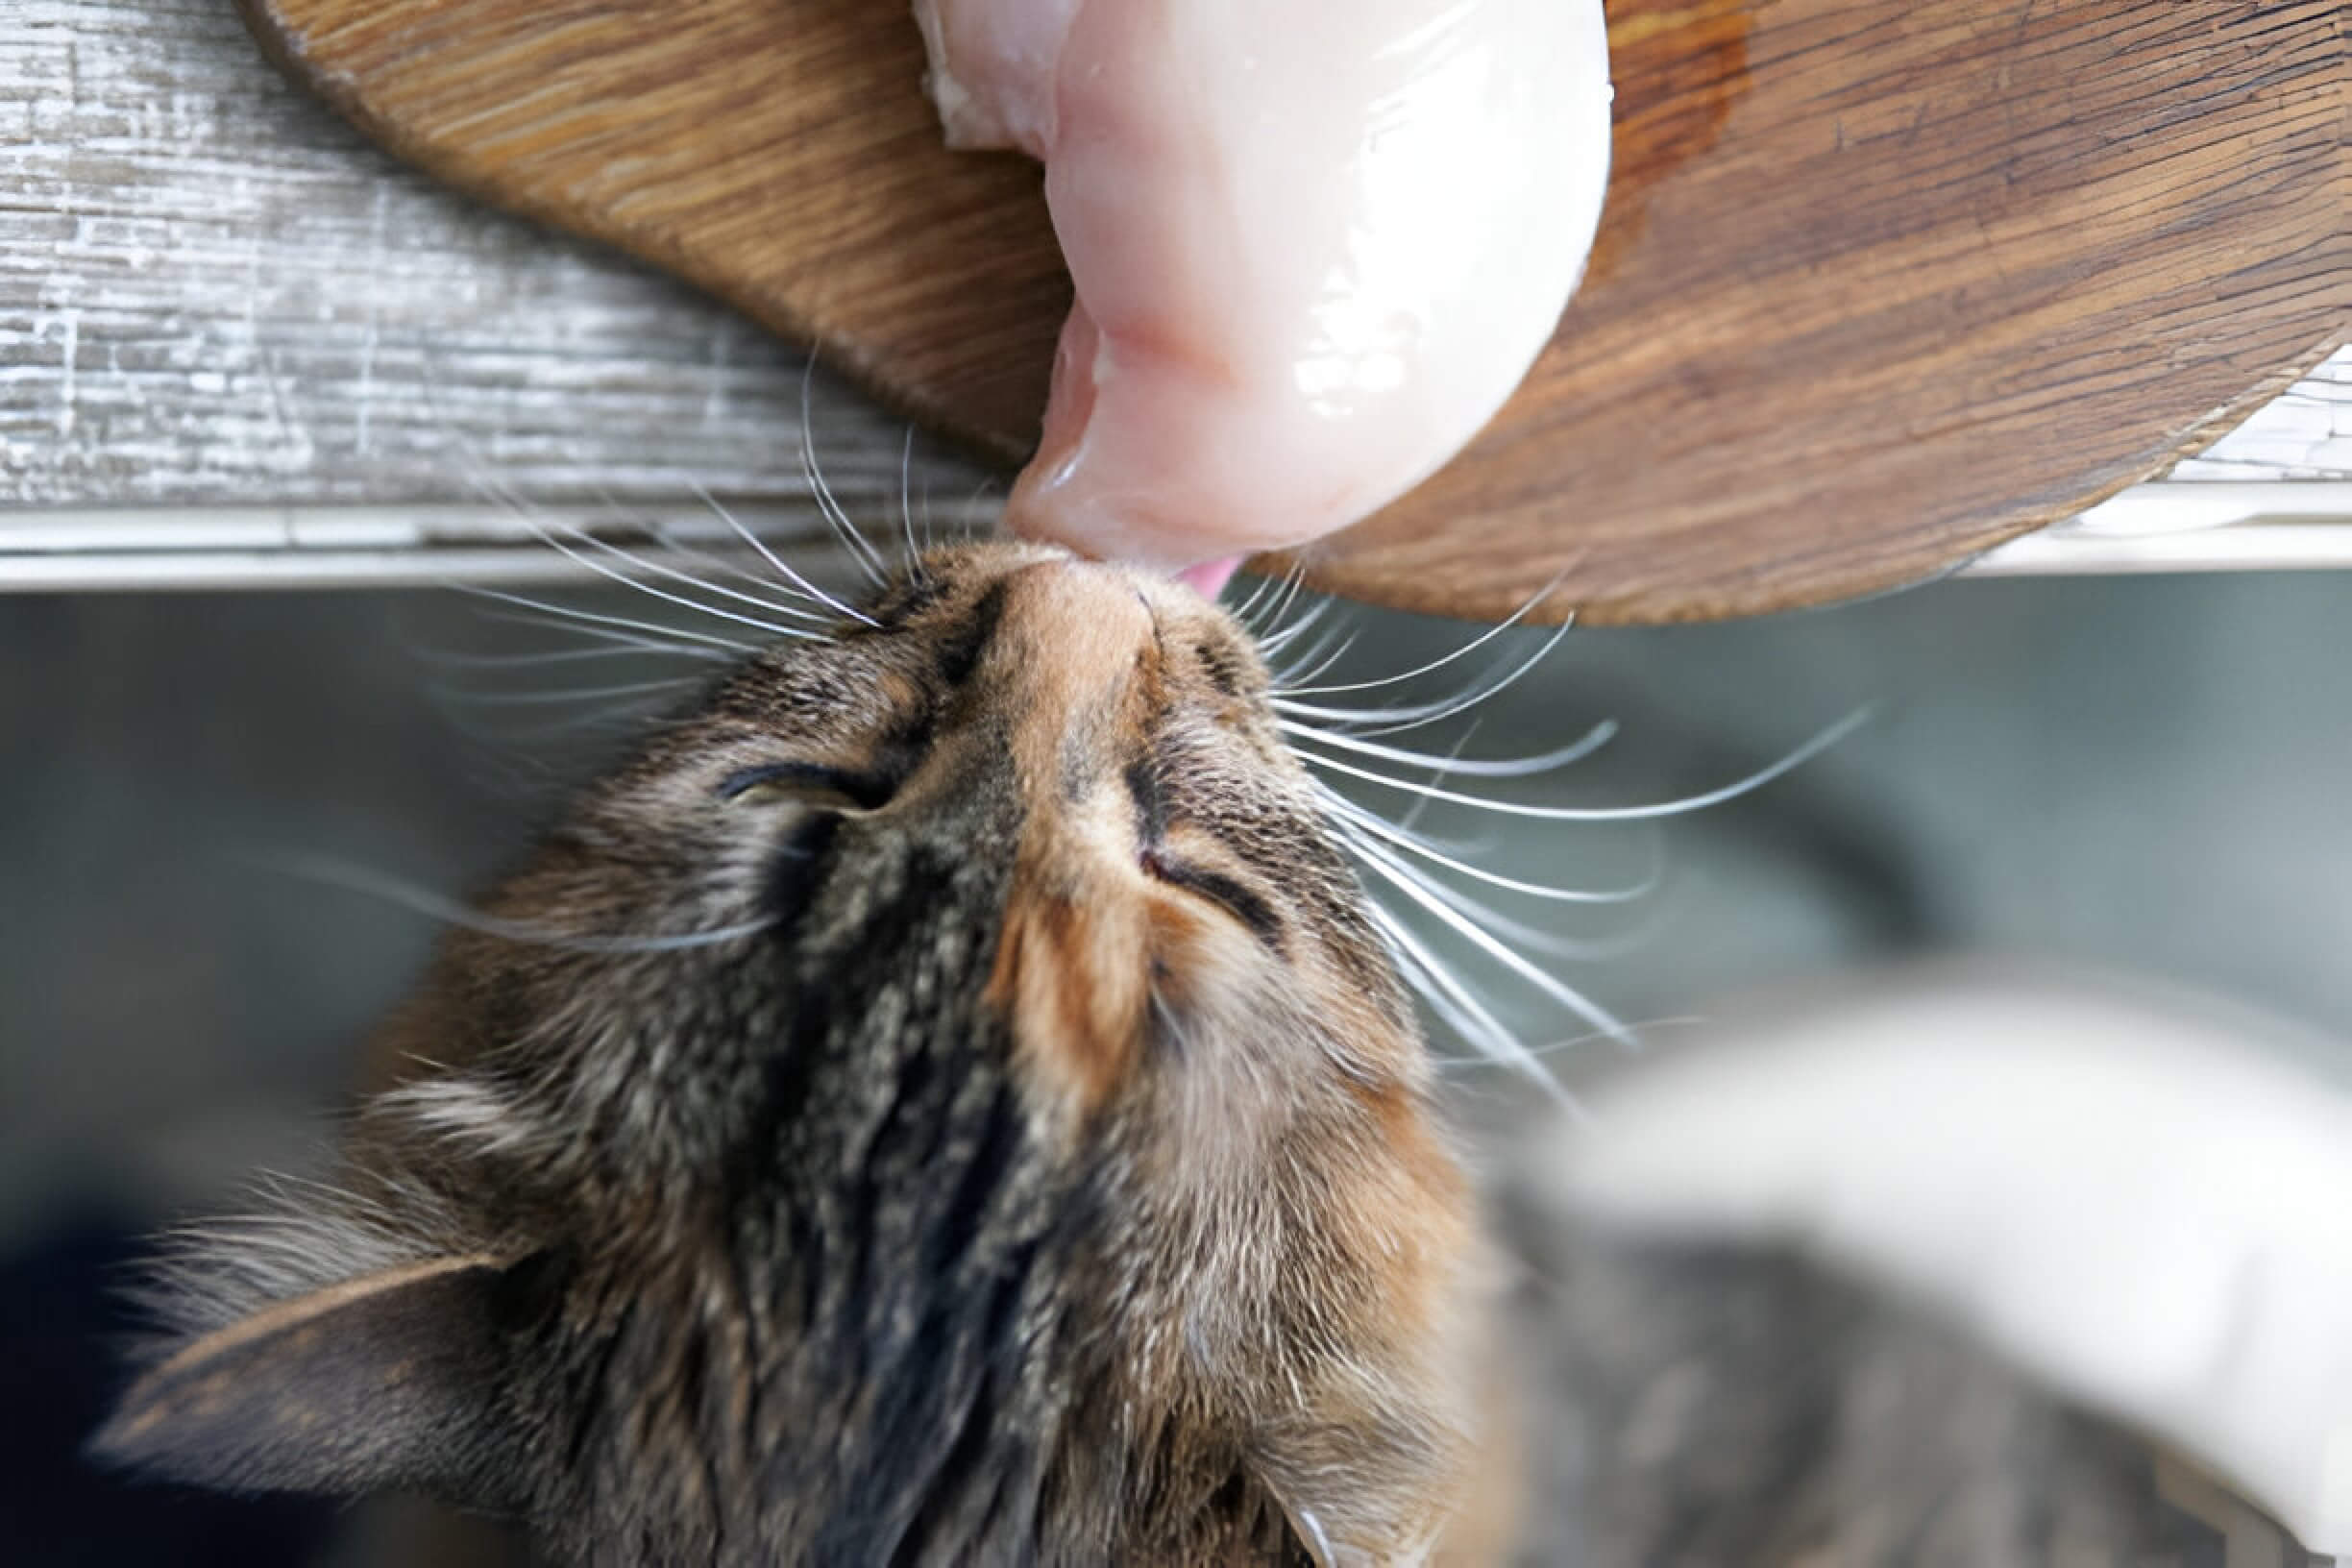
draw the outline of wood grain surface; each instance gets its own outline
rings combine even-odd
[[[2352,43],[2340,0],[1621,0],[1610,8],[1619,148],[1594,272],[1526,387],[1468,453],[1409,498],[1313,552],[1321,583],[1373,600],[1461,613],[1503,614],[1564,571],[1554,607],[1609,621],[1755,612],[1894,586],[2080,507],[2191,451],[2343,339],[2352,311],[2352,159],[2346,135]],[[919,87],[920,43],[901,7],[866,0],[713,0],[682,11],[645,0],[247,0],[285,61],[389,147],[471,190],[669,266],[783,331],[812,340],[894,405],[1009,459],[1031,441],[1066,291],[1033,169],[1014,159],[945,153]]]

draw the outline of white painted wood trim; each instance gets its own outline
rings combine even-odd
[[[753,592],[775,576],[773,566],[711,508],[538,508],[527,515],[509,506],[453,504],[353,507],[37,508],[0,510],[0,592],[594,584],[610,572],[661,584],[665,569],[708,578],[713,561],[746,575],[749,581],[717,578],[737,592]],[[770,551],[813,578],[838,576],[845,553],[826,524],[808,506],[730,508],[727,515]],[[696,553],[689,557],[665,549],[665,539]],[[888,552],[894,540],[874,541]]]
[[[2176,480],[2137,486],[2067,523],[2017,540],[1987,553],[1965,569],[1968,576],[1997,576],[2340,569],[2352,568],[2352,479],[2273,482],[2210,482]]]

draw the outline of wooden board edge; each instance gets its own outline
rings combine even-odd
[[[1825,608],[1900,593],[1944,580],[2000,545],[2065,521],[2201,453],[2352,341],[2352,303],[2337,322],[2289,363],[2177,432],[2151,457],[2020,510],[1997,525],[1974,529],[1950,546],[1947,560],[1925,569],[1904,564],[1827,575],[1818,587],[1792,591],[1782,582],[1754,593],[1677,591],[1666,604],[1649,590],[1579,600],[1572,579],[1522,617],[1527,624],[1555,625],[1571,618],[1594,627],[1707,623]],[[1493,624],[1525,610],[1529,594],[1498,590],[1466,604],[1451,594],[1443,604],[1372,563],[1359,564],[1330,550],[1344,534],[1303,550],[1270,552],[1246,563],[1250,572],[1277,576],[1297,569],[1311,590],[1396,610],[1474,624]]]

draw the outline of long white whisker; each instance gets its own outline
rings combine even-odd
[[[1717,789],[1673,800],[1638,806],[1589,808],[1558,806],[1482,796],[1399,779],[1330,758],[1321,759],[1324,768],[1383,787],[1507,815],[1552,821],[1593,822],[1641,821],[1685,814],[1734,799],[1781,776],[1839,743],[1868,721],[1875,710],[1867,706],[1854,711],[1774,764]]]
[[[479,694],[429,687],[440,716],[460,734],[499,754],[498,766],[506,773],[527,768],[544,780],[556,780],[562,773],[540,757],[515,753],[516,747],[535,747],[579,733],[633,734],[641,731],[647,719],[663,703],[674,699],[674,694],[615,698],[588,704],[551,704],[519,710],[512,705],[484,704]],[[507,716],[519,711],[558,715],[524,723]],[[502,715],[496,723],[485,722],[493,711]]]
[[[1255,637],[1262,637],[1265,633],[1260,629],[1260,621],[1265,622],[1265,630],[1272,630],[1286,608],[1287,597],[1295,593],[1303,579],[1303,562],[1294,560],[1290,568],[1279,578],[1274,580],[1274,594],[1264,606],[1253,606],[1252,612],[1243,622]]]
[[[660,639],[682,639],[746,655],[758,650],[756,646],[720,636],[544,602],[501,590],[445,578],[445,587],[471,596],[486,599],[562,619],[647,633]],[[595,635],[578,627],[565,627],[579,635]]]
[[[317,857],[303,856],[272,862],[278,870],[299,877],[375,896],[434,919],[497,937],[588,953],[612,954],[674,951],[716,944],[755,935],[775,925],[774,917],[691,933],[639,937],[582,935],[554,931],[492,917],[426,890],[359,867]]]
[[[870,626],[878,625],[878,622],[818,587],[779,557],[726,507],[698,483],[692,488],[699,501],[730,529],[748,544],[785,579],[798,589],[847,617]]]
[[[566,544],[548,528],[536,514],[540,509],[498,480],[477,477],[477,486],[505,505],[537,538],[571,561],[620,585],[703,615],[747,625],[781,637],[816,640],[816,635],[722,609],[666,591],[594,559]],[[638,558],[566,523],[562,526],[600,551],[639,566],[645,565]]]
[[[1565,623],[1551,632],[1531,653],[1497,677],[1482,677],[1458,696],[1425,704],[1402,706],[1386,710],[1358,711],[1321,707],[1280,697],[1269,699],[1277,710],[1292,717],[1346,723],[1364,736],[1394,734],[1438,723],[1495,698],[1532,671],[1554,651],[1572,627]]]
[[[1278,633],[1260,640],[1259,648],[1262,658],[1271,658],[1311,627],[1331,609],[1335,600],[1327,599],[1310,607],[1289,625]]]
[[[907,549],[907,570],[919,582],[925,576],[921,561],[921,550],[917,541],[911,497],[911,460],[915,435],[914,428],[910,423],[902,446],[900,496],[902,527]]]
[[[823,514],[850,551],[852,556],[876,586],[887,580],[887,571],[878,553],[874,551],[834,496],[816,460],[813,431],[811,393],[816,356],[812,354],[804,364],[800,394],[801,403],[800,461],[804,478]]]
[[[1564,1106],[1573,1104],[1563,1089],[1525,1047],[1463,985],[1447,971],[1442,963],[1401,919],[1376,902],[1369,905],[1377,926],[1388,940],[1393,950],[1406,957],[1432,985],[1423,994],[1433,1001],[1442,994],[1459,1016],[1467,1016],[1476,1028],[1464,1031],[1472,1042],[1499,1062],[1513,1065],[1541,1085],[1550,1095]]]
[[[1328,696],[1376,689],[1413,680],[1467,656],[1507,632],[1531,613],[1556,591],[1561,578],[1556,578],[1524,603],[1508,617],[1450,652],[1407,672],[1368,680],[1319,687],[1301,686],[1288,688],[1285,696]],[[1563,626],[1572,625],[1575,618],[1573,613],[1562,622]]]
[[[492,744],[515,743],[541,745],[576,735],[589,734],[631,735],[640,733],[656,710],[643,700],[620,707],[602,707],[528,725],[501,725],[489,733],[477,732],[478,738]]]
[[[600,646],[591,649],[573,649],[564,651],[609,653],[638,652],[696,658],[721,665],[735,662],[730,654],[719,649],[668,640],[668,629],[662,639],[577,625],[570,618],[576,613],[565,606],[551,613],[505,612],[478,608],[475,613],[483,621],[554,632],[570,637],[589,640]]]
[[[1381,745],[1287,720],[1276,721],[1282,731],[1299,743],[1323,746],[1400,763],[1437,769],[1440,774],[1495,777],[1531,776],[1553,772],[1587,758],[1607,744],[1618,733],[1615,721],[1602,721],[1578,741],[1547,752],[1512,759],[1463,760]],[[1311,764],[1322,760],[1301,752],[1302,758]]]
[[[657,645],[643,639],[612,637],[616,645],[527,653],[484,653],[432,647],[410,646],[407,654],[424,664],[449,669],[531,669],[546,666],[651,656],[690,658],[700,662],[732,663],[728,656],[716,650]],[[544,622],[514,617],[496,618],[542,626]]]
[[[668,551],[700,566],[769,593],[783,593],[796,600],[820,602],[815,596],[791,584],[758,573],[743,564],[698,549],[679,538],[672,525],[657,521],[648,526],[652,537]],[[830,619],[799,604],[784,605],[762,598],[756,602],[820,625],[826,624]]]
[[[1283,616],[1287,614],[1290,605],[1303,588],[1304,562],[1296,559],[1283,577],[1275,594],[1260,614],[1269,631],[1279,628]]]
[[[676,691],[700,684],[700,677],[688,676],[566,690],[502,691],[486,692],[441,685],[430,689],[441,698],[479,707],[526,707],[595,700],[599,701]]]
[[[1257,634],[1262,644],[1280,632],[1284,619],[1289,614],[1304,588],[1304,567],[1302,561],[1294,564],[1285,582],[1284,588],[1269,607],[1265,617],[1266,629]]]
[[[569,559],[623,586],[702,615],[746,625],[780,638],[809,641],[826,641],[821,634],[731,611],[654,586],[625,571],[605,565],[569,546],[525,510],[516,514],[544,542]],[[580,534],[586,542],[639,568],[649,567],[674,576],[679,574],[655,566],[591,535]],[[570,525],[564,525],[571,532],[580,532]],[[686,578],[701,587],[698,579]],[[786,613],[804,614],[796,610]]]
[[[919,507],[920,522],[922,548],[925,553],[937,544],[936,520],[933,505],[933,478],[928,473],[920,495]]]
[[[1445,783],[1480,726],[1480,720],[1473,719],[1462,730],[1450,747],[1442,765],[1432,769],[1426,781],[1433,785]],[[1410,802],[1402,816],[1396,820],[1395,826],[1402,832],[1410,834],[1432,803],[1426,796]],[[1317,787],[1330,793],[1327,787],[1318,776]]]
[[[1423,967],[1394,940],[1384,936],[1393,962],[1418,999],[1429,1006],[1449,1028],[1473,1049],[1473,1055],[1458,1058],[1433,1052],[1434,1061],[1440,1069],[1456,1061],[1464,1066],[1483,1065],[1491,1066],[1507,1065],[1510,1054],[1507,1043],[1499,1046],[1480,1022],[1454,1003]]]
[[[621,585],[712,617],[752,625],[783,637],[812,637],[808,634],[719,609],[656,588],[630,576],[606,567],[572,549],[552,534],[541,520],[542,509],[495,474],[484,462],[472,442],[460,431],[455,432],[461,454],[469,468],[468,479],[477,490],[508,508],[537,538],[572,561]],[[617,556],[637,568],[679,576],[596,537],[567,521],[556,520],[565,530],[603,552]],[[698,579],[686,578],[698,587],[709,587]],[[788,609],[782,613],[803,616],[804,612]]]
[[[1654,892],[1662,880],[1662,856],[1654,862],[1653,870],[1640,882],[1622,889],[1591,890],[1569,889],[1512,878],[1452,856],[1416,835],[1387,821],[1327,788],[1321,789],[1325,806],[1347,824],[1371,834],[1399,848],[1463,876],[1507,891],[1548,901],[1583,904],[1617,904],[1636,901]]]
[[[761,590],[764,595],[782,591],[795,599],[809,600],[816,597],[804,591],[757,575],[743,565],[694,548],[675,536],[673,524],[658,515],[642,516],[625,507],[602,486],[595,489],[607,514],[618,523],[643,527],[667,551]],[[826,619],[797,604],[779,603],[770,598],[731,595],[767,609],[821,625]],[[681,579],[723,594],[729,591],[707,579],[685,576]],[[708,493],[696,484],[695,489],[708,504]],[[752,544],[764,557],[769,552],[754,539]]]
[[[1274,675],[1275,690],[1283,689],[1286,679],[1294,674],[1308,677],[1322,674],[1344,657],[1358,643],[1360,633],[1350,627],[1341,626],[1334,628],[1289,669],[1276,672]]]
[[[1391,735],[1437,723],[1492,700],[1545,663],[1574,628],[1565,622],[1552,630],[1527,658],[1482,684],[1476,681],[1455,699],[1431,706],[1423,712],[1397,717],[1388,722],[1359,723],[1354,732],[1364,737]]]
[[[1250,625],[1253,616],[1262,599],[1282,578],[1258,576],[1252,588],[1239,603],[1229,608],[1228,613],[1245,625]]]
[[[959,509],[961,523],[958,536],[962,542],[969,544],[979,529],[980,519],[974,517],[975,509],[983,506],[988,496],[996,486],[997,480],[992,477],[985,477],[974,485]]]
[[[1516,1056],[1514,1036],[1482,1002],[1445,969],[1444,966],[1400,917],[1374,898],[1365,907],[1374,924],[1410,980],[1417,978],[1414,991],[1446,1013],[1449,1021],[1491,1060],[1509,1061]]]
[[[449,703],[444,713],[462,734],[490,747],[539,746],[579,735],[639,735],[663,704],[652,698],[619,699],[525,724],[504,720],[493,725],[480,723],[462,699]],[[558,770],[541,769],[542,776],[553,779],[561,777]]]
[[[1714,1020],[1703,1016],[1667,1016],[1629,1022],[1627,1027],[1640,1039],[1654,1030],[1703,1026]],[[1526,1047],[1531,1056],[1540,1058],[1571,1050],[1609,1038],[1597,1030]],[[1444,1073],[1497,1065],[1475,1059],[1459,1059],[1439,1064],[1439,1070]]]
[[[1618,1020],[1574,989],[1557,980],[1515,951],[1510,946],[1428,891],[1412,874],[1390,855],[1366,842],[1356,842],[1360,860],[1493,960],[1629,1048],[1638,1044]]]
[[[1390,856],[1387,864],[1396,874],[1410,877],[1417,885],[1458,914],[1474,921],[1497,937],[1517,944],[1517,950],[1537,952],[1567,961],[1584,963],[1606,961],[1640,949],[1655,937],[1659,922],[1654,918],[1639,929],[1606,940],[1578,940],[1529,925]],[[1378,845],[1343,829],[1342,834],[1354,851],[1360,854],[1385,854]]]
[[[559,518],[554,520],[566,534],[627,563],[632,569],[653,573],[696,589],[821,626],[826,618],[800,606],[786,604],[735,590],[649,559],[611,543]],[[774,626],[783,635],[818,640],[817,634]],[[691,553],[657,532],[654,537],[671,550],[683,553]],[[699,603],[694,606],[708,614],[721,615],[727,613]],[[632,586],[645,587],[631,578],[622,577]],[[534,522],[531,526],[545,537],[545,533]]]

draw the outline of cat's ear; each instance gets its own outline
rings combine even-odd
[[[497,1402],[502,1377],[502,1304],[511,1298],[514,1271],[488,1258],[463,1257],[427,1261],[366,1275],[274,1305],[195,1340],[140,1377],[89,1444],[93,1458],[215,1488],[345,1495],[383,1489],[417,1489],[478,1507],[504,1507],[511,1500],[491,1494],[514,1474],[508,1430]]]

